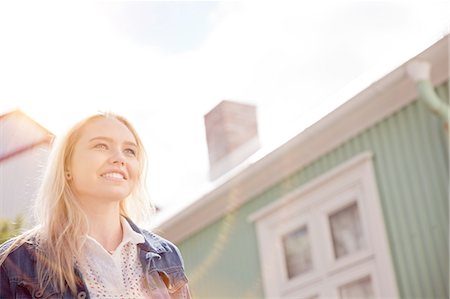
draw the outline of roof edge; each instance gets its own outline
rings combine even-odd
[[[425,50],[378,80],[308,128],[297,135],[278,148],[245,169],[173,216],[157,225],[156,229],[165,237],[175,242],[180,242],[227,214],[296,171],[317,159],[381,120],[399,110],[418,98],[414,83],[407,75],[405,69],[407,63],[411,60],[419,58],[428,61],[432,66],[431,80],[435,86],[449,79],[448,48],[450,40],[448,34]]]

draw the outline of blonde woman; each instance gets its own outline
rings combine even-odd
[[[148,216],[151,208],[144,191],[145,167],[145,154],[141,140],[129,122],[122,117],[110,114],[102,114],[90,117],[75,125],[61,141],[54,147],[37,201],[37,214],[38,226],[16,238],[8,241],[0,247],[0,298],[181,298],[190,298],[187,282],[180,253],[173,244],[153,233],[138,228],[132,220],[141,220]]]

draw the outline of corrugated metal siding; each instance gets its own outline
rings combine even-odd
[[[400,294],[402,298],[448,298],[449,265],[448,250],[448,212],[449,184],[448,146],[442,122],[428,110],[422,102],[416,101],[304,168],[252,200],[237,211],[232,213],[180,244],[184,257],[195,298],[263,298],[257,243],[254,227],[246,221],[249,214],[276,200],[285,194],[358,154],[368,150],[373,152],[378,185],[383,210]],[[448,94],[448,85],[438,89],[441,94]],[[229,195],[230,203],[233,198],[233,193],[240,190],[231,190]]]

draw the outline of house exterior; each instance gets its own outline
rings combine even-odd
[[[161,223],[156,230],[179,245],[184,258],[194,298],[448,298],[449,294],[449,245],[449,188],[448,125],[419,98],[415,83],[406,72],[407,63],[416,60],[427,61],[431,66],[430,80],[443,104],[448,105],[449,85],[449,35],[426,50],[380,79],[329,114],[269,154],[241,171],[173,217]]]
[[[38,124],[20,110],[16,110],[2,115],[0,115],[0,218],[12,220],[20,215],[23,216],[26,223],[31,224],[32,217],[30,216],[31,206],[41,180],[51,146],[53,135],[47,130]]]

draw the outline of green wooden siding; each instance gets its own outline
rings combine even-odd
[[[274,201],[293,190],[362,152],[369,151],[374,152],[374,163],[381,203],[388,232],[389,245],[393,260],[399,291],[402,298],[448,298],[449,266],[448,249],[449,236],[448,221],[449,176],[447,139],[441,120],[431,113],[421,101],[415,101],[337,148],[253,199],[236,211],[231,213],[179,244],[183,254],[194,298],[263,298],[263,292],[256,235],[254,225],[247,222],[248,215]],[[439,88],[439,94],[448,95],[448,85]],[[234,194],[240,190],[230,190],[228,197],[231,204]]]

